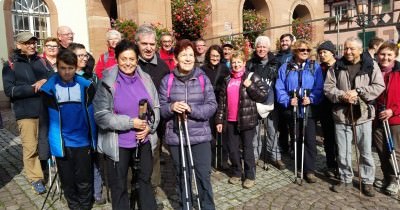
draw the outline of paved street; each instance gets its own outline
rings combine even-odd
[[[318,178],[318,182],[314,184],[304,183],[302,187],[293,183],[293,167],[289,158],[283,159],[288,165],[288,169],[280,171],[271,166],[267,170],[257,167],[257,173],[256,186],[249,190],[245,190],[241,187],[228,184],[228,178],[226,174],[219,172],[213,172],[212,178],[215,200],[217,209],[334,209],[400,209],[400,203],[398,199],[394,197],[389,197],[377,191],[374,198],[359,196],[358,190],[354,187],[347,192],[342,194],[338,194],[330,191],[329,188],[333,181],[325,179],[320,173],[317,174]],[[40,209],[46,195],[35,195],[30,185],[24,176],[21,159],[22,153],[20,140],[16,135],[15,121],[10,110],[3,110],[2,113],[6,129],[0,130],[0,210],[5,209]],[[157,200],[160,209],[177,209],[177,196],[175,192],[175,181],[173,169],[170,159],[164,154],[166,164],[162,166],[162,191],[157,196]],[[59,198],[56,192],[55,196],[48,201],[45,209],[68,209],[64,200]],[[322,147],[318,147],[317,168],[320,171],[324,166],[324,155]],[[102,206],[95,206],[94,209],[111,209],[110,204]],[[381,172],[377,161],[377,177],[381,177]],[[378,160],[375,153],[375,160]]]

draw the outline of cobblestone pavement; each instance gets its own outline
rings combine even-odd
[[[257,166],[257,177],[255,187],[248,189],[228,184],[228,176],[221,172],[212,172],[212,179],[215,201],[217,209],[284,209],[284,210],[295,209],[400,209],[400,203],[397,197],[389,197],[377,191],[375,198],[370,198],[363,196],[359,197],[358,189],[354,187],[342,194],[332,192],[328,189],[334,181],[324,178],[319,171],[324,167],[325,161],[323,149],[318,146],[317,167],[318,182],[314,184],[305,183],[301,186],[294,184],[292,160],[284,156],[284,162],[287,163],[288,169],[280,171],[270,165],[268,171]],[[46,195],[35,195],[30,185],[24,176],[22,168],[22,153],[20,140],[17,136],[17,132],[14,119],[10,110],[6,110],[2,112],[5,129],[0,130],[0,210],[29,209],[40,209]],[[157,202],[160,209],[177,209],[178,205],[177,202],[178,198],[175,191],[176,182],[174,176],[173,167],[170,159],[166,153],[162,153],[166,163],[162,167],[162,184],[161,189],[157,195]],[[46,205],[45,209],[68,209],[65,200],[60,198],[57,192],[54,197],[49,199]],[[377,177],[381,177],[381,173],[377,156],[374,153],[377,170]],[[95,210],[111,209],[110,204],[100,206],[93,206]]]

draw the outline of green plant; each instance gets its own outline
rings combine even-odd
[[[294,19],[292,22],[292,33],[296,38],[297,39],[304,39],[310,41],[312,41],[312,37],[313,27],[311,23],[305,23],[304,20],[299,18],[300,19]]]
[[[173,35],[174,34],[172,30],[166,27],[164,27],[161,23],[157,22],[158,23],[151,23],[151,26],[155,29],[156,33],[156,39],[157,43],[161,44],[160,43],[161,35],[166,33],[171,35],[172,37]]]
[[[243,30],[245,34],[246,37],[252,42],[254,42],[257,36],[261,35],[267,27],[267,19],[261,15],[257,14],[255,10],[243,10]],[[250,32],[251,33],[246,33],[246,32]]]
[[[123,37],[133,42],[135,41],[135,34],[138,27],[136,23],[132,20],[128,19],[119,19],[113,20],[112,18],[111,23],[111,27],[116,30],[123,34]]]
[[[172,19],[173,29],[175,33],[175,37],[179,40],[180,39],[184,39],[195,40],[205,35],[204,28],[206,27],[208,20],[208,16],[211,12],[211,8],[209,4],[204,0],[199,0],[195,1],[191,0],[171,0],[172,14]]]

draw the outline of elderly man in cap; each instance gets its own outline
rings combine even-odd
[[[3,68],[2,75],[5,95],[11,98],[13,105],[13,109],[20,133],[23,151],[23,161],[25,173],[28,179],[31,183],[34,190],[37,194],[42,194],[46,192],[46,188],[43,184],[43,173],[38,156],[38,141],[39,119],[41,114],[42,104],[38,91],[42,85],[46,82],[49,75],[53,73],[50,66],[43,61],[37,54],[36,49],[38,39],[29,32],[21,32],[16,37],[16,49]]]
[[[226,64],[226,66],[227,66],[229,70],[230,68],[230,59],[231,59],[234,46],[232,45],[230,41],[225,42],[222,46],[223,50],[223,58],[221,62]]]

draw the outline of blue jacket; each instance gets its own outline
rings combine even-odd
[[[201,69],[196,67],[196,68],[192,70],[192,75],[188,80],[184,81],[180,80],[177,75],[177,69],[174,69],[173,73],[175,74],[170,91],[170,97],[167,96],[168,81],[169,75],[167,75],[162,79],[159,91],[159,95],[161,111],[161,116],[165,119],[166,123],[165,142],[169,145],[179,145],[179,133],[177,127],[176,115],[170,108],[172,103],[178,101],[185,101],[191,108],[191,112],[188,116],[188,128],[191,144],[196,144],[211,141],[213,137],[212,137],[209,120],[214,114],[217,108],[216,100],[212,84],[209,79]],[[204,74],[204,92],[202,89],[199,79],[200,74]]]
[[[304,65],[304,68],[300,68],[292,61],[285,63],[279,68],[278,75],[275,86],[276,91],[276,95],[278,103],[283,107],[287,109],[290,107],[290,100],[293,96],[293,92],[296,91],[297,97],[300,99],[304,97],[304,90],[308,90],[310,92],[308,94],[312,105],[316,105],[320,103],[323,98],[323,84],[324,82],[321,68],[318,63],[314,63],[314,65],[310,65],[310,60],[307,60]],[[299,99],[299,116],[301,119],[303,116],[303,107]],[[313,66],[313,70],[311,70],[310,66]]]
[[[50,147],[51,154],[56,157],[65,157],[64,150],[64,142],[62,134],[62,126],[60,116],[61,116],[59,106],[56,99],[56,91],[55,86],[61,79],[57,73],[51,77],[49,79],[40,89],[43,93],[44,103],[47,106],[49,115],[49,129],[48,136]],[[88,133],[91,141],[91,145],[93,149],[96,149],[97,139],[97,130],[96,125],[94,119],[94,113],[92,101],[93,101],[95,90],[93,84],[89,81],[80,76],[75,75],[74,80],[80,85],[81,91],[81,104],[86,113],[84,117],[89,129]]]

